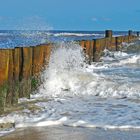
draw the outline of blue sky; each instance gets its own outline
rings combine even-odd
[[[126,30],[131,29],[136,30],[140,30],[140,0],[0,0],[0,29],[53,29],[58,30],[56,29],[63,30],[103,30],[107,29],[120,30]]]

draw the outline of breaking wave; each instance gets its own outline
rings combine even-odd
[[[56,36],[80,36],[78,37],[87,36],[103,36],[105,35],[97,34],[92,34],[78,33],[57,33],[53,35]]]

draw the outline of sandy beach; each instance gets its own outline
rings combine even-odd
[[[56,126],[52,127],[45,127],[31,128],[19,129],[9,135],[5,136],[0,138],[2,140],[133,140],[139,140],[140,136],[140,131],[133,130],[129,131],[112,130],[94,129],[82,128],[59,126]]]

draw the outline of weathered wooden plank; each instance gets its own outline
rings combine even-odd
[[[4,109],[6,102],[7,91],[8,79],[9,64],[9,50],[0,50],[0,115],[4,110]]]

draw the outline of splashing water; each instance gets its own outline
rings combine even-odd
[[[140,80],[140,54],[138,51],[131,53],[126,49],[122,52],[110,52],[106,49],[104,53],[105,55],[101,58],[103,62],[93,63],[90,65],[86,64],[84,56],[81,47],[77,44],[73,42],[66,43],[62,42],[54,46],[51,56],[49,66],[43,73],[42,78],[44,82],[40,87],[38,92],[36,95],[32,95],[31,100],[36,100],[38,101],[34,104],[42,110],[33,113],[28,109],[21,111],[12,113],[5,117],[0,118],[1,121],[11,121],[16,122],[16,127],[38,126],[61,125],[78,127],[88,127],[110,129],[119,129],[123,130],[136,129],[140,129],[140,86],[139,88]],[[133,45],[127,48],[133,48],[135,44],[131,44]]]
[[[56,94],[60,94],[61,96],[61,91],[70,91],[76,87],[77,85],[77,88],[80,81],[79,82],[78,75],[80,79],[80,72],[82,75],[82,72],[85,66],[84,62],[85,58],[83,57],[82,48],[78,45],[71,42],[69,43],[60,42],[62,43],[57,44],[53,49],[52,55],[51,56],[49,68],[46,71],[44,77],[46,78],[44,83],[43,86],[47,89],[44,89],[50,92],[47,92],[47,95],[52,95],[53,97],[53,93]],[[84,74],[83,77],[84,79]]]
[[[105,55],[101,58],[102,62],[98,63],[94,63],[91,65],[86,65],[84,61],[85,61],[81,48],[79,45],[72,43],[67,44],[63,42],[54,48],[50,62],[50,65],[43,76],[46,78],[43,87],[44,92],[41,88],[40,91],[43,96],[46,92],[46,96],[50,95],[52,96],[56,94],[61,97],[64,94],[68,94],[68,96],[76,95],[78,96],[85,95],[89,95],[105,97],[114,97],[121,98],[128,97],[135,98],[139,97],[140,89],[138,85],[140,81],[139,77],[139,64],[140,54],[129,54],[126,52],[110,52],[107,50],[104,51]]]

